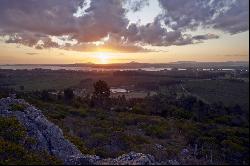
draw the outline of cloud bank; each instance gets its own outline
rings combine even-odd
[[[139,0],[53,0],[28,0],[24,1],[16,0],[0,0],[0,36],[4,37],[6,43],[16,43],[39,49],[54,48],[89,52],[94,51],[134,52],[141,52],[158,51],[147,49],[147,46],[161,46],[184,45],[200,43],[213,39],[219,39],[218,35],[213,33],[193,35],[191,32],[198,32],[197,28],[208,29],[215,29],[232,35],[249,30],[249,0],[219,0],[158,0],[162,11],[154,20],[153,22],[143,25],[132,23],[126,17],[127,11],[137,12],[149,4],[149,0],[145,1]]]

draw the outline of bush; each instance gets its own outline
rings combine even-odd
[[[24,111],[27,107],[23,104],[13,104],[9,107],[12,107],[10,109],[13,111]]]
[[[121,138],[125,141],[123,142],[128,142],[126,143],[131,144],[131,148],[134,148],[132,147],[137,146],[141,144],[148,144],[150,143],[147,138],[144,137],[139,135],[125,135]]]
[[[166,138],[168,134],[168,126],[165,125],[167,124],[160,124],[158,125],[151,125],[144,127],[145,134],[149,136],[153,136],[161,139],[164,138]]]
[[[173,112],[174,116],[175,117],[181,119],[189,119],[194,115],[192,113],[182,109],[176,109],[174,113]]]
[[[64,98],[66,101],[70,101],[73,100],[74,96],[74,94],[73,90],[68,88],[69,89],[65,89],[64,92]]]
[[[20,144],[18,144],[0,139],[0,165],[58,165],[62,164],[62,162],[45,152],[38,152],[30,151],[26,149]]]
[[[76,116],[85,117],[87,116],[87,111],[85,109],[81,108],[77,109],[69,109],[69,111],[72,115]]]
[[[26,134],[26,131],[24,127],[20,124],[16,118],[6,118],[0,117],[0,136],[1,138],[9,140],[14,142],[18,142],[24,138]]]
[[[65,137],[67,139],[73,143],[80,151],[84,154],[88,153],[89,155],[89,152],[82,139],[76,136],[71,136],[73,135],[66,134]]]
[[[136,105],[132,108],[132,112],[138,114],[145,114],[145,110],[139,105]]]

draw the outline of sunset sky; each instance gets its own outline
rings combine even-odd
[[[0,64],[53,64],[84,63],[88,62],[97,63],[121,63],[133,61],[155,63],[163,63],[179,61],[248,61],[249,57],[249,0],[0,0]]]

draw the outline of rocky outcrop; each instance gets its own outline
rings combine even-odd
[[[125,154],[117,158],[113,159],[105,159],[95,162],[99,165],[153,165],[157,164],[158,165],[155,161],[154,157],[150,155],[146,155],[141,153],[130,152],[129,154]]]
[[[63,161],[67,164],[71,164],[68,159],[73,157],[71,156],[78,156],[79,161],[83,162],[86,164],[91,164],[87,158],[83,155],[81,153],[71,142],[64,138],[62,130],[57,126],[49,121],[47,119],[42,113],[42,112],[33,106],[27,103],[21,99],[5,98],[0,100],[0,115],[6,117],[15,116],[19,121],[27,130],[29,136],[35,138],[36,142],[32,147],[33,149],[40,150],[45,150],[50,154],[55,156]],[[25,108],[22,110],[18,110],[18,107],[13,110],[14,104],[16,107],[22,105]]]
[[[9,97],[7,98],[0,99],[0,116],[4,117],[8,117],[15,116],[19,121],[27,130],[29,136],[35,138],[36,142],[31,148],[38,150],[45,150],[50,154],[55,156],[59,159],[63,161],[67,165],[152,165],[167,164],[165,163],[157,163],[153,156],[139,153],[132,152],[128,154],[125,154],[117,158],[113,159],[102,159],[98,156],[86,155],[82,154],[71,142],[64,138],[62,130],[57,126],[49,121],[47,119],[42,113],[41,110],[38,109],[21,99],[17,99]],[[20,104],[22,107],[21,109]]]

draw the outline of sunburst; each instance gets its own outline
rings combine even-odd
[[[104,52],[98,52],[97,55],[97,60],[98,62],[96,63],[103,64],[108,64],[109,62],[109,56]]]

